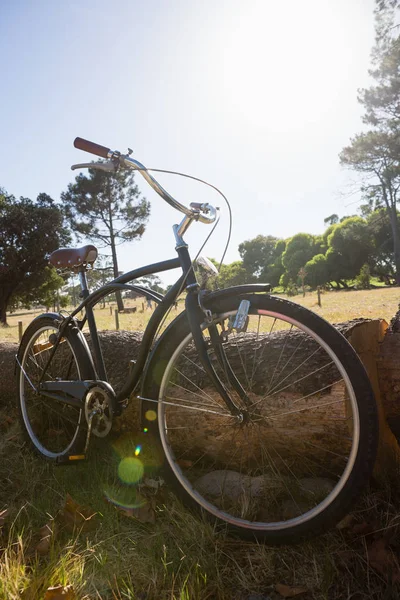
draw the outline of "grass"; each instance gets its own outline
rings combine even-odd
[[[83,463],[70,467],[54,467],[35,457],[22,443],[18,433],[18,426],[15,422],[8,429],[0,451],[0,509],[9,506],[10,515],[0,537],[0,600],[41,600],[50,585],[72,585],[78,600],[153,600],[209,600],[214,599],[249,600],[250,594],[277,599],[281,597],[273,591],[278,583],[301,587],[308,591],[299,598],[316,600],[396,598],[397,584],[392,584],[388,576],[371,568],[369,564],[368,545],[379,535],[370,531],[383,529],[395,539],[398,532],[398,505],[392,503],[388,494],[381,491],[371,493],[363,499],[354,512],[355,522],[372,525],[366,537],[349,529],[342,532],[335,530],[312,541],[289,547],[271,548],[258,544],[234,539],[188,512],[165,486],[155,497],[155,523],[145,523],[129,518],[105,501],[104,490],[107,481],[115,475],[116,457],[110,445],[94,444],[89,464]],[[97,514],[97,528],[87,532],[78,526],[72,531],[65,528],[60,514],[68,492],[80,505]],[[58,520],[59,530],[46,554],[41,556],[35,552],[39,529],[53,517]]]
[[[302,305],[316,312],[331,323],[337,323],[356,318],[384,318],[388,323],[397,311],[400,300],[400,289],[396,286],[377,289],[367,290],[354,290],[335,292],[327,292],[321,295],[322,307],[318,306],[316,292],[307,292],[305,298],[301,294],[289,299],[292,301]],[[143,310],[141,301],[131,301],[126,301],[126,307],[136,306],[138,312],[129,314],[119,314],[119,320],[120,330],[143,331],[152,312],[148,309]],[[11,314],[7,317],[9,327],[0,328],[0,341],[18,342],[18,321],[22,321],[24,331],[34,317],[42,311],[24,311]],[[115,330],[115,311],[116,305],[111,304],[103,308],[95,308],[95,317],[99,330]],[[179,301],[178,310],[172,309],[166,321],[167,325],[183,308],[183,301]]]
[[[248,600],[252,598],[277,600],[282,597],[274,590],[277,583],[299,587],[308,590],[298,598],[306,600],[389,600],[400,597],[398,560],[400,556],[399,532],[400,496],[396,485],[386,489],[370,489],[353,510],[351,525],[342,530],[334,529],[324,536],[290,547],[273,548],[232,538],[191,514],[165,485],[157,493],[147,492],[147,504],[154,509],[155,523],[134,519],[129,509],[135,502],[133,489],[115,485],[120,457],[117,451],[116,437],[93,441],[89,461],[68,467],[55,467],[33,454],[23,441],[14,407],[0,406],[0,512],[7,507],[9,514],[4,525],[0,527],[0,600],[44,600],[46,591],[52,585],[72,586],[77,600]],[[397,310],[400,294],[396,287],[379,290],[325,293],[322,297],[322,309],[317,306],[316,294],[293,297],[294,301],[313,309],[333,323],[362,316],[390,320]],[[90,531],[78,523],[73,530],[67,526],[63,514],[67,494],[91,513],[96,513],[96,527]],[[36,551],[42,527],[53,519],[58,523],[58,531],[52,538],[48,551],[41,555]],[[121,328],[143,328],[150,311],[120,316]],[[0,334],[13,342],[17,339],[17,322],[22,319],[26,327],[33,314],[10,315],[10,328],[1,330]],[[113,316],[108,308],[96,310],[100,328],[113,328]],[[114,501],[128,508],[125,513],[105,499],[114,490]],[[129,431],[130,444],[136,446],[139,434]],[[373,554],[374,544],[382,552]]]
[[[137,600],[207,600],[214,599],[247,600],[251,594],[276,599],[281,597],[273,592],[277,583],[305,588],[308,592],[299,598],[322,600],[354,598],[369,599],[395,598],[396,584],[390,583],[390,577],[370,567],[367,547],[376,536],[370,529],[367,536],[356,534],[353,530],[333,531],[312,541],[289,547],[271,548],[258,544],[234,539],[188,512],[165,486],[155,497],[155,523],[144,523],[126,516],[104,500],[105,483],[114,477],[118,460],[110,444],[93,444],[90,462],[68,467],[55,467],[34,456],[22,443],[16,421],[9,426],[0,449],[0,509],[9,506],[10,515],[0,537],[0,600],[41,600],[50,585],[72,585],[78,600]],[[365,497],[354,511],[355,522],[369,524],[377,531],[383,529],[396,537],[398,530],[398,504],[392,504],[388,493],[377,491]],[[78,526],[72,531],[64,527],[59,513],[65,502],[65,494],[70,494],[79,505],[97,513],[97,527],[89,532]],[[48,553],[42,556],[35,553],[39,529],[52,518],[58,519],[59,531],[52,541]]]
[[[136,307],[138,312],[132,313],[120,313],[118,316],[120,329],[131,331],[143,331],[153,311],[146,308],[142,310],[142,301],[127,300],[124,304],[126,308]],[[7,314],[7,319],[8,327],[0,327],[0,341],[18,342],[18,321],[22,322],[23,332],[27,328],[29,324],[33,319],[44,311],[35,309],[37,310],[29,310],[19,311],[11,314]],[[102,308],[97,306],[95,309],[95,319],[99,330],[116,330],[116,325],[115,316],[116,304],[111,303]],[[178,309],[172,308],[165,322],[168,325],[183,308],[183,303],[181,300],[178,305]],[[71,306],[66,310],[72,310]]]

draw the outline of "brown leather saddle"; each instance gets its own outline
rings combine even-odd
[[[98,251],[96,247],[92,245],[87,245],[81,248],[60,248],[52,253],[49,258],[49,262],[58,269],[63,269],[67,268],[72,269],[77,269],[82,266],[85,267],[94,263],[98,255]]]

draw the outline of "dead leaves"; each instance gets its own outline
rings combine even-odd
[[[400,583],[400,570],[399,561],[390,547],[388,541],[384,536],[375,540],[367,546],[367,553],[369,565],[378,573],[393,583]]]
[[[396,539],[397,535],[396,530],[382,527],[376,519],[369,522],[364,520],[360,522],[353,522],[356,520],[348,515],[337,527],[345,532],[347,538],[351,538],[355,541],[362,539],[364,540],[364,546],[363,551],[366,555],[368,566],[372,569],[379,575],[392,583],[400,583],[400,571],[399,556],[397,556],[391,545]],[[340,553],[341,558],[345,563],[352,559],[353,551],[350,549]]]
[[[299,596],[308,592],[307,588],[296,586],[298,587],[294,587],[283,584],[278,583],[275,587],[275,591],[279,593],[283,598],[293,598]]]
[[[97,514],[90,510],[81,506],[75,501],[72,498],[69,494],[67,494],[66,501],[63,508],[58,515],[58,520],[65,529],[70,532],[73,532],[77,530],[86,532],[89,531],[93,531],[98,526]]]
[[[48,554],[58,532],[58,524],[53,520],[49,522],[39,530],[40,539],[35,549],[39,555],[44,556]]]
[[[71,585],[64,586],[60,585],[48,588],[44,596],[43,600],[77,600],[76,596]]]
[[[64,506],[58,513],[55,518],[51,520],[38,531],[39,539],[35,546],[35,552],[41,556],[47,555],[61,531],[66,531],[70,533],[85,532],[94,530],[98,524],[97,514],[90,510],[81,506],[67,494]]]
[[[0,510],[0,529],[5,525],[10,513],[9,509],[5,508],[7,509]]]
[[[153,524],[156,522],[155,503],[152,498],[149,500],[144,499],[140,506],[133,508],[124,508],[118,507],[119,512],[124,516],[129,518],[133,518],[138,520],[143,523],[149,523]]]

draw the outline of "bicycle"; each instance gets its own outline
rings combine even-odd
[[[173,226],[177,257],[125,273],[96,291],[89,294],[85,272],[96,260],[97,250],[92,244],[79,249],[59,249],[50,256],[53,265],[72,269],[79,274],[83,300],[70,314],[47,313],[35,318],[25,332],[17,356],[19,409],[23,428],[30,443],[41,456],[56,463],[69,463],[86,458],[90,436],[104,437],[109,433],[114,418],[122,413],[132,393],[139,400],[143,431],[154,438],[164,457],[162,473],[186,506],[196,509],[240,536],[272,543],[288,543],[324,531],[344,517],[370,477],[377,448],[377,417],[373,394],[366,372],[352,347],[334,327],[314,313],[287,300],[271,295],[269,285],[257,283],[210,291],[198,283],[184,235],[193,222],[215,223],[218,210],[209,204],[192,203],[189,208],[176,201],[141,164],[130,156],[76,137],[75,147],[106,159],[103,163],[86,163],[72,167],[101,168],[108,171],[124,168],[137,169],[163,199],[185,215],[180,224]],[[157,304],[143,335],[137,359],[121,391],[117,395],[108,381],[92,308],[107,294],[126,290],[134,290]],[[129,282],[140,277],[180,267],[182,274],[165,296]],[[157,329],[183,289],[186,293],[185,311],[177,316],[154,344]],[[204,280],[216,274],[213,265],[203,260]],[[81,330],[87,321],[92,342],[92,354]]]

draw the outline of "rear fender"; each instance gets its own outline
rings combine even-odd
[[[96,380],[97,378],[95,368],[89,347],[85,337],[80,329],[72,324],[72,325],[69,329],[69,334],[74,340],[74,348],[82,373],[82,379],[89,380]],[[54,319],[52,320],[64,319],[64,317],[58,313],[50,312],[44,313],[32,320],[31,324],[42,319]],[[21,346],[20,344],[17,355],[20,361],[21,359],[20,352]],[[25,333],[27,333],[30,327],[28,327]]]

